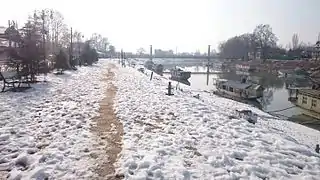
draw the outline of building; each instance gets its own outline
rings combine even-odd
[[[312,58],[317,60],[320,59],[320,41],[317,41],[315,45],[314,46],[312,54]]]
[[[252,72],[256,70],[256,65],[245,62],[246,63],[239,63],[235,65],[237,66],[235,66],[237,71]]]
[[[296,96],[297,97],[289,99],[296,105],[304,109],[303,114],[319,119],[320,119],[320,90],[314,89],[300,89],[296,91]]]
[[[154,52],[155,57],[170,57],[174,55],[174,54],[173,50],[169,50],[167,51],[159,49],[155,49]]]
[[[16,30],[14,26],[8,28],[1,26],[0,27],[0,64],[4,64],[10,60],[10,53],[8,53],[12,50],[11,47],[14,48],[18,47],[18,43],[20,40],[20,35],[18,31]]]

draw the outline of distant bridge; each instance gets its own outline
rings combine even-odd
[[[222,74],[225,72],[219,71],[210,71],[209,74]],[[207,74],[207,72],[191,72],[191,74]],[[170,72],[166,71],[164,71],[163,74],[170,74]]]
[[[154,59],[176,59],[174,58],[179,59],[208,59],[208,57],[206,56],[198,56],[188,55],[184,55],[174,56],[176,55],[168,56],[161,56],[157,55],[152,57]],[[126,57],[129,58],[145,58],[143,59],[148,58],[149,60],[150,56],[144,55],[146,56],[132,55],[126,54]],[[210,56],[210,59],[220,59],[220,57],[216,55],[212,56]]]

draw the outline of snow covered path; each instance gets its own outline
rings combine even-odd
[[[121,176],[117,177],[115,174],[115,168],[114,164],[117,160],[118,156],[122,149],[122,145],[123,127],[120,121],[118,120],[114,111],[114,100],[116,93],[117,89],[114,83],[114,71],[117,71],[117,67],[113,64],[108,64],[107,67],[108,71],[105,75],[103,81],[108,83],[108,87],[106,91],[106,95],[104,99],[100,103],[99,117],[94,118],[95,124],[92,129],[93,133],[96,134],[97,140],[95,141],[99,142],[101,153],[96,154],[96,160],[97,164],[96,171],[100,179],[120,179]]]
[[[168,81],[156,75],[151,82],[149,77],[131,68],[122,68],[116,73],[118,90],[116,104],[117,116],[122,121],[124,129],[124,145],[121,159],[118,165],[118,173],[123,173],[126,179],[263,179],[320,179],[320,155],[315,153],[313,145],[319,142],[320,133],[314,130],[293,123],[277,120],[258,110],[247,105],[215,96],[210,96],[204,93],[200,93],[200,99],[194,98],[190,88],[184,87],[184,92],[174,91],[174,96],[165,96]],[[237,118],[235,110],[250,109],[259,114],[258,122],[254,125],[241,118]]]
[[[0,94],[0,169],[2,176],[7,171],[9,179],[20,179],[24,180],[35,179],[92,179],[97,178],[96,168],[98,164],[96,158],[98,154],[104,153],[101,147],[105,145],[96,143],[96,135],[90,129],[96,124],[91,120],[99,114],[99,103],[105,95],[105,91],[108,85],[102,81],[104,75],[107,69],[104,66],[105,62],[101,62],[91,67],[83,67],[76,71],[68,72],[64,75],[58,76],[50,74],[48,78],[48,83],[42,83],[31,85],[35,87],[23,93],[15,93],[9,92]]]

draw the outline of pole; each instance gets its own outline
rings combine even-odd
[[[121,49],[120,55],[119,64],[121,64],[123,57],[123,49]]]
[[[9,46],[11,49],[11,30],[10,32],[11,26],[11,22],[12,21],[8,20],[8,25],[9,33],[8,34]]]
[[[70,43],[70,47],[69,60],[71,67],[72,65],[72,61],[73,47],[73,35],[72,26],[71,28],[71,32]]]
[[[207,70],[207,87],[209,84],[209,70],[210,56],[210,45],[208,45],[208,57]]]
[[[46,46],[45,43],[46,45],[45,38],[45,13],[43,9],[42,14],[42,23],[43,21],[42,26],[42,32],[43,46],[43,54],[44,52],[43,58],[44,56],[44,62],[46,59],[46,48],[45,50]]]
[[[78,61],[80,68],[81,66],[81,58],[80,60],[81,56],[81,46],[80,48],[81,44],[81,35],[80,33],[78,39],[79,37],[78,41],[77,45],[78,43],[78,60],[79,62]]]
[[[150,59],[152,62],[152,55],[153,57],[152,49],[152,45],[150,45]]]

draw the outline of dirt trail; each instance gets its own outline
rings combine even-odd
[[[118,68],[114,65],[109,63],[108,67],[108,73],[106,73],[104,81],[107,81],[108,87],[106,92],[106,96],[100,103],[100,116],[94,119],[97,125],[91,129],[97,134],[99,144],[103,145],[103,149],[106,154],[98,155],[97,160],[97,166],[96,171],[101,179],[111,179],[109,180],[118,179],[123,179],[123,177],[117,176],[115,174],[115,170],[114,163],[118,160],[118,155],[121,151],[122,147],[123,125],[117,118],[113,108],[115,95],[117,90],[116,86],[112,82],[115,76],[112,70]]]

